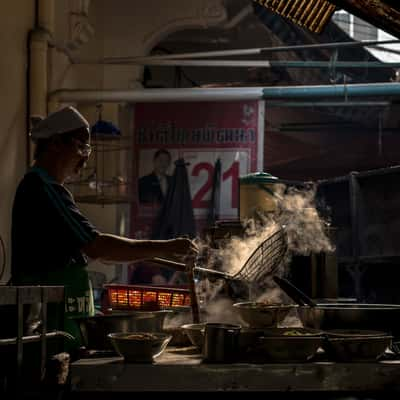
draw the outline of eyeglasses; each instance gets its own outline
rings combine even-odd
[[[89,157],[92,151],[92,147],[90,144],[83,141],[78,138],[73,138],[73,139],[77,145],[79,153],[82,157]]]

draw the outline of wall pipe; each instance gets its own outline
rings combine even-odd
[[[37,0],[35,4],[36,10],[36,15],[35,28],[29,32],[29,43],[28,56],[29,64],[28,68],[29,72],[28,77],[28,101],[27,120],[28,120],[27,127],[29,131],[30,127],[29,120],[31,116],[40,116],[45,117],[47,113],[48,77],[48,47],[54,31],[54,0]],[[28,168],[31,163],[33,158],[33,150],[30,139],[27,137],[27,160]]]
[[[103,64],[106,65],[137,65],[170,66],[182,66],[205,67],[243,67],[282,68],[368,68],[400,68],[400,62],[362,61],[286,61],[250,60],[165,60],[153,59],[145,62],[143,61],[133,61],[121,63],[122,62]]]
[[[92,103],[101,102],[158,102],[181,101],[233,101],[262,99],[262,87],[253,87],[249,88],[208,88],[204,89],[198,88],[160,89],[117,90],[79,90],[63,89],[50,93],[49,97],[49,101],[64,102],[88,102]]]
[[[30,75],[29,79],[30,83],[30,116],[38,115],[43,117],[47,115],[47,103],[46,99],[48,90],[47,79],[47,56],[49,35],[46,31],[40,28],[38,28],[32,31],[30,39]]]
[[[306,45],[279,46],[244,49],[223,50],[202,52],[182,53],[165,55],[125,57],[107,57],[101,60],[98,60],[91,63],[111,63],[126,62],[128,63],[134,61],[148,62],[150,60],[186,59],[192,59],[208,57],[221,57],[245,55],[253,55],[272,52],[278,52],[317,49],[334,49],[348,47],[377,47],[380,45],[399,43],[400,40],[377,41],[365,41],[359,42],[355,41],[347,42],[341,42],[325,43]],[[90,63],[83,60],[76,60],[76,63]]]
[[[226,23],[222,25],[222,29],[228,30],[232,29],[238,25],[244,18],[253,13],[253,5],[249,4],[246,6],[240,11],[230,20]]]
[[[38,3],[38,23],[39,27],[47,31],[52,36],[54,32],[54,23],[55,7],[54,0],[39,0]]]
[[[37,20],[35,28],[31,33],[30,38],[30,75],[29,79],[30,89],[30,116],[34,115],[47,116],[48,74],[48,50],[49,44],[52,39],[54,32],[54,9],[55,7],[54,0],[37,0]]]
[[[305,86],[274,87],[264,88],[263,91],[263,96],[265,99],[272,98],[289,98],[293,99],[298,98],[312,98],[333,97],[341,97],[345,98],[352,97],[377,96],[395,96],[400,95],[400,83],[396,82],[392,82],[390,83],[375,83],[361,84],[339,85],[327,85]]]
[[[269,101],[266,103],[268,108],[275,107],[273,108],[280,107],[333,107],[389,107],[392,103],[388,101],[335,101],[337,102],[329,101],[323,101],[307,102],[297,101],[293,102],[281,101]]]
[[[285,99],[321,99],[325,97],[341,97],[345,99],[352,97],[377,96],[400,96],[400,83],[393,82],[391,83],[357,84],[345,85],[288,86],[284,87],[249,87],[227,88],[189,88],[121,90],[93,90],[63,89],[55,91],[49,94],[49,101],[64,102],[86,102],[90,103],[103,102],[150,102],[189,101],[193,102],[210,101],[229,101]]]

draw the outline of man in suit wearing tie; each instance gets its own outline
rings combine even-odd
[[[152,173],[142,176],[139,180],[139,203],[152,204],[156,203],[161,204],[164,200],[167,194],[168,188],[171,182],[172,177],[166,173],[171,164],[171,154],[165,149],[160,149],[155,152],[153,159],[154,168]]]

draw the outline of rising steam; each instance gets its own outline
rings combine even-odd
[[[327,235],[328,224],[319,215],[316,209],[315,198],[315,189],[301,190],[293,188],[287,189],[284,185],[279,185],[276,190],[277,210],[274,214],[264,215],[258,214],[257,219],[246,221],[246,233],[244,238],[234,237],[221,249],[212,254],[211,263],[215,264],[217,259],[220,263],[222,270],[232,275],[239,272],[248,259],[259,246],[281,227],[284,229],[289,253],[307,255],[311,253],[332,252],[334,247]],[[288,265],[290,259],[286,257],[283,264]]]
[[[259,246],[280,228],[284,229],[288,250],[279,267],[274,273],[282,276],[286,274],[292,255],[308,255],[312,253],[331,252],[335,249],[327,235],[328,223],[321,218],[317,211],[315,198],[316,192],[314,187],[306,189],[288,188],[283,185],[277,185],[275,193],[277,206],[276,213],[265,215],[258,214],[256,219],[245,221],[246,229],[244,237],[233,237],[220,249],[214,251],[209,258],[209,267],[213,269],[213,265],[220,265],[220,269],[232,275],[240,271],[248,259]],[[265,282],[256,282],[263,288],[261,292],[253,291],[252,298],[258,301],[274,303],[289,302],[286,296],[275,284],[269,275]],[[232,315],[227,315],[227,310],[232,310],[228,305],[214,298],[217,292],[215,288],[207,293],[208,314],[212,320],[221,319],[233,319]]]
[[[278,188],[278,194],[280,197],[278,214],[276,218],[277,223],[284,227],[287,237],[289,250],[296,254],[307,255],[311,253],[332,252],[334,247],[327,235],[328,223],[321,218],[316,210],[315,197],[315,188],[305,190],[301,190],[294,188],[290,188],[283,194],[284,188]]]

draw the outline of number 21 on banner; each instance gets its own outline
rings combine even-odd
[[[220,157],[221,163],[220,183],[221,187],[220,198],[220,211],[221,217],[226,217],[235,216],[237,213],[239,192],[238,194],[239,176],[247,172],[247,158],[242,155],[248,155],[244,152],[240,152],[242,157],[238,157],[238,152],[226,152]],[[216,156],[210,157],[209,154],[200,153],[198,158],[202,158],[202,161],[196,159],[197,162],[191,163],[191,167],[189,170],[189,178],[191,183],[192,199],[193,207],[197,215],[203,214],[210,206],[215,170],[215,163],[212,159]]]
[[[208,208],[210,204],[210,197],[212,189],[214,173],[214,165],[207,162],[203,162],[196,164],[192,171],[192,176],[197,177],[202,171],[206,171],[207,175],[207,180],[200,188],[194,196],[192,202],[194,208]],[[228,170],[222,173],[221,185],[223,185],[224,181],[231,179],[231,208],[238,208],[238,189],[239,167],[239,162],[235,160]]]

